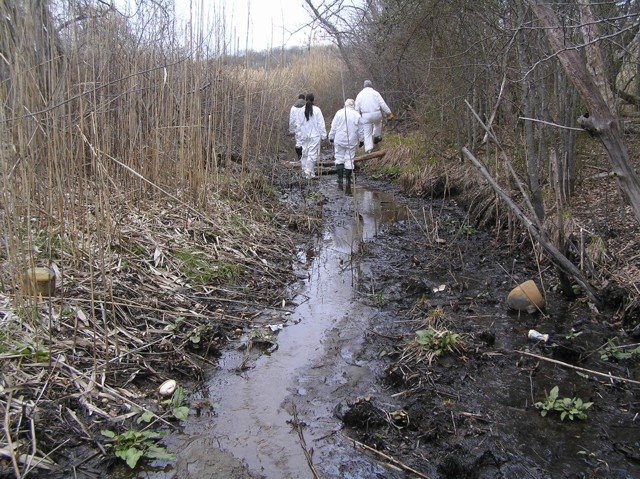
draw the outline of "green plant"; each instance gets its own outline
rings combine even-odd
[[[308,195],[309,200],[310,199],[317,200],[321,199],[321,194],[318,192],[314,192],[316,191],[312,192]]]
[[[446,330],[438,330],[434,328],[430,328],[416,331],[415,338],[416,343],[427,348],[432,350],[436,356],[440,356],[446,352],[455,352],[454,348],[459,338],[459,334]]]
[[[388,176],[394,177],[400,174],[402,170],[400,166],[398,165],[394,165],[396,166],[384,166],[383,169],[384,174]]]
[[[243,266],[239,264],[233,264],[222,262],[216,264],[212,264],[212,260],[205,255],[202,251],[195,251],[178,250],[174,252],[174,257],[181,262],[179,268],[182,274],[194,283],[202,285],[210,284],[217,279],[232,280],[239,276],[243,271]]]
[[[112,430],[101,430],[101,434],[112,441],[104,445],[109,449],[112,449],[117,457],[125,461],[129,467],[133,469],[141,458],[173,460],[175,456],[167,452],[165,448],[157,444],[158,440],[167,433],[161,432],[156,432],[148,430],[138,431],[131,429],[118,435]]]
[[[569,340],[573,340],[575,339],[583,333],[583,331],[576,331],[572,329],[570,333],[565,336],[566,339]]]
[[[240,276],[244,270],[243,266],[239,264],[233,264],[221,262],[215,266],[215,275],[217,278],[221,278],[225,280],[232,280]]]
[[[40,360],[45,359],[49,357],[49,351],[40,348],[36,345],[32,344],[19,342],[15,342],[11,352],[14,354],[21,355],[25,357],[29,357],[35,360]]]
[[[468,236],[469,236],[475,233],[475,230],[473,226],[469,225],[465,225],[461,227],[460,228],[460,233],[464,234]]]
[[[372,288],[372,292],[371,290],[370,297],[371,299],[375,305],[380,306],[384,304],[385,303],[384,292],[385,291],[377,291],[377,293],[373,287]]]
[[[203,253],[204,252],[181,250],[174,251],[174,257],[181,262],[180,263],[179,270],[191,281],[198,284],[209,284],[216,276],[214,268],[211,266],[210,261]]]
[[[613,339],[608,339],[606,344],[602,347],[602,351],[600,355],[600,359],[604,361],[612,360],[620,361],[632,358],[636,355],[640,355],[640,345],[632,345],[636,348],[625,351],[623,349],[630,346],[622,345],[618,346],[615,344]]]
[[[184,388],[180,387],[177,387],[173,394],[171,398],[162,402],[162,404],[167,405],[171,407],[172,415],[177,419],[182,420],[186,420],[188,416],[189,412],[189,408],[186,406],[184,406],[185,395]]]
[[[274,198],[278,198],[281,192],[279,188],[275,186],[267,184],[263,184],[262,187],[262,191],[268,196],[270,196]]]
[[[404,427],[408,426],[410,421],[408,413],[403,409],[399,409],[401,410],[397,410],[389,412],[389,416],[392,422],[398,427]]]
[[[185,318],[181,316],[178,316],[175,320],[174,322],[168,321],[168,323],[164,328],[164,330],[169,331],[175,331],[179,329],[181,323],[184,322]]]
[[[555,386],[549,391],[548,395],[545,391],[546,401],[537,402],[533,405],[540,410],[541,416],[545,416],[551,411],[559,412],[561,420],[563,420],[568,417],[569,420],[579,419],[583,420],[587,418],[586,410],[592,406],[594,402],[585,402],[579,398],[565,398],[559,399],[559,386]]]

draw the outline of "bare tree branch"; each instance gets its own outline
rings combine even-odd
[[[563,35],[563,28],[556,14],[547,3],[540,0],[529,0],[530,7],[544,28],[546,36],[553,49],[557,52],[557,56],[567,75],[576,87],[589,110],[588,114],[581,117],[578,121],[581,126],[601,141],[613,166],[619,186],[624,193],[632,208],[637,221],[640,222],[640,180],[631,166],[628,153],[617,121],[578,52]]]

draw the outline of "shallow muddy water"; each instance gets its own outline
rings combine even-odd
[[[335,178],[326,177],[304,184],[303,195],[323,204],[324,222],[322,233],[293,252],[300,281],[290,303],[266,312],[230,346],[207,376],[204,390],[196,393],[196,400],[215,407],[194,408],[179,432],[166,437],[167,450],[176,454],[176,461],[163,470],[147,469],[136,476],[154,479],[201,478],[383,478],[430,477],[435,479],[486,478],[639,478],[640,416],[636,388],[572,370],[544,360],[555,359],[623,376],[638,377],[638,364],[598,361],[598,349],[613,333],[605,315],[594,316],[583,302],[568,303],[546,283],[547,313],[533,315],[508,311],[504,301],[511,287],[534,274],[529,258],[510,247],[494,243],[491,233],[466,229],[464,213],[450,200],[433,201],[401,199],[361,185],[349,195],[336,187]],[[451,328],[469,339],[462,353],[445,355],[423,370],[419,385],[393,376],[400,346],[412,337],[426,316],[436,309],[444,311]],[[563,395],[594,401],[587,421],[561,421],[556,417],[542,417],[533,405],[557,384]],[[551,334],[550,344],[535,344],[526,337],[530,328]],[[388,415],[401,410],[409,422],[396,428]],[[579,352],[572,357],[555,343],[564,343]],[[381,451],[365,450],[345,434]],[[361,415],[344,419],[362,404]],[[399,466],[410,465],[418,474],[407,473]],[[539,358],[523,355],[522,351],[535,353]]]
[[[325,177],[306,185],[308,192],[320,192],[331,214],[320,235],[311,245],[299,245],[296,268],[302,280],[291,303],[269,312],[256,320],[254,330],[248,331],[219,359],[218,367],[209,373],[201,398],[216,407],[182,423],[183,431],[166,438],[167,449],[177,455],[175,465],[161,472],[146,470],[138,476],[151,478],[224,477],[304,478],[313,477],[312,467],[322,477],[369,477],[379,474],[394,477],[379,464],[356,451],[351,443],[340,433],[341,423],[332,410],[338,403],[351,401],[376,391],[376,372],[370,369],[373,363],[358,360],[358,352],[370,319],[379,312],[359,301],[356,286],[360,270],[355,254],[363,243],[371,242],[387,225],[407,219],[407,210],[388,194],[358,186],[346,193],[335,185],[335,178]],[[295,417],[302,428],[293,427]]]

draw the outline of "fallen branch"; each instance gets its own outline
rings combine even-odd
[[[386,150],[379,150],[371,153],[366,154],[355,157],[354,161],[355,163],[371,159],[383,157],[386,153]],[[279,165],[291,168],[301,168],[301,165],[300,161],[281,161]],[[335,162],[333,160],[329,161],[324,161],[316,162],[316,166],[334,166]]]
[[[313,464],[312,455],[313,457],[313,449],[309,450],[306,443],[303,432],[302,427],[303,426],[300,422],[298,418],[296,405],[292,403],[292,409],[293,421],[290,422],[292,426],[296,429],[305,457],[313,475],[314,479],[319,479],[320,477],[317,472]]]
[[[577,283],[581,286],[591,301],[597,305],[599,304],[599,300],[594,289],[574,264],[568,259],[549,241],[544,233],[530,220],[513,200],[506,193],[497,183],[481,162],[464,146],[462,152],[476,167],[485,178],[494,190],[514,213],[535,239],[550,255],[554,263],[563,271],[574,278]]]
[[[406,465],[390,456],[383,453],[373,448],[354,439],[344,436],[345,438],[354,443],[354,445],[359,446],[367,450],[375,453],[392,463],[392,464],[412,473],[423,479],[430,479],[430,477]]]
[[[587,369],[576,366],[546,357],[523,351],[515,350],[514,353],[522,354],[566,367],[583,372],[600,376],[605,377],[609,379],[621,381],[640,385],[640,381],[638,381],[613,375],[609,373],[604,373],[597,371]]]

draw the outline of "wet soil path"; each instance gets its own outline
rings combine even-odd
[[[324,230],[311,245],[300,245],[296,263],[301,281],[291,304],[267,312],[222,357],[217,368],[211,371],[199,399],[209,405],[183,423],[183,432],[169,435],[166,448],[177,456],[171,468],[142,471],[138,477],[153,479],[196,478],[371,478],[429,477],[434,479],[489,478],[640,478],[640,387],[578,371],[544,360],[551,359],[634,379],[640,377],[639,361],[601,360],[602,346],[611,337],[620,343],[629,342],[612,323],[612,313],[591,311],[584,301],[569,303],[553,288],[554,275],[550,266],[537,267],[535,260],[512,245],[497,243],[494,232],[475,231],[453,199],[429,201],[384,192],[361,180],[349,195],[336,187],[335,177],[326,176],[302,185],[302,195],[323,203]],[[449,326],[465,338],[465,348],[457,355],[444,355],[432,364],[401,364],[402,345],[406,345],[434,310],[440,310]],[[577,397],[594,402],[586,421],[562,421],[557,417],[542,417],[533,405],[557,384],[562,397]],[[525,280],[545,278],[546,314],[515,313],[507,310],[504,300],[510,289]],[[526,338],[529,328],[551,334],[549,344],[534,344]],[[364,448],[348,438],[374,447],[384,455]]]
[[[283,309],[270,311],[255,321],[255,327],[230,346],[208,378],[200,398],[215,406],[211,413],[189,418],[182,433],[168,438],[167,448],[176,453],[176,468],[160,473],[147,471],[145,477],[163,478],[194,477],[221,478],[262,477],[269,479],[314,477],[314,471],[321,477],[394,477],[393,473],[366,455],[358,454],[353,445],[341,432],[341,422],[334,410],[339,405],[379,392],[375,362],[358,360],[358,356],[372,317],[381,313],[375,308],[360,301],[357,285],[360,273],[357,254],[364,244],[373,241],[382,228],[396,221],[406,221],[408,210],[386,193],[365,187],[338,188],[332,176],[310,182],[303,187],[308,196],[322,198],[326,219],[321,235],[310,245],[299,245],[296,268],[302,280],[291,304],[284,305]]]

